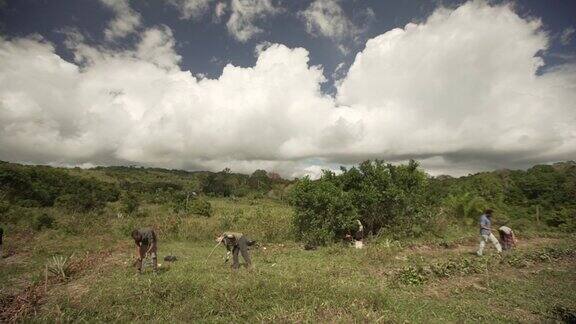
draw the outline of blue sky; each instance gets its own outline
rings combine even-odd
[[[316,65],[322,65],[329,80],[326,91],[333,91],[331,74],[340,63],[351,64],[355,53],[362,50],[366,40],[394,28],[401,28],[410,22],[424,20],[437,6],[455,7],[467,1],[442,1],[414,0],[408,1],[356,0],[341,1],[340,5],[346,16],[363,29],[358,35],[356,40],[346,39],[341,41],[308,33],[298,13],[306,9],[312,1],[275,1],[285,11],[257,22],[264,31],[245,42],[236,41],[226,30],[226,15],[217,23],[209,12],[196,19],[185,19],[178,8],[160,0],[130,1],[131,7],[142,16],[143,27],[163,24],[171,29],[177,42],[177,49],[182,58],[180,65],[183,69],[204,74],[212,78],[220,75],[225,64],[230,63],[240,66],[251,66],[255,63],[254,47],[264,41],[284,44],[290,47],[303,47],[310,51],[310,63]],[[88,37],[88,43],[100,44],[105,41],[103,31],[114,16],[112,10],[96,0],[7,0],[1,9],[2,33],[8,37],[21,37],[36,33],[56,44],[58,54],[71,60],[71,53],[63,44],[65,37],[61,31],[66,28],[74,27]],[[560,39],[563,32],[576,26],[576,2],[568,0],[525,0],[513,2],[518,14],[525,17],[535,17],[542,20],[544,29],[554,37],[549,52],[542,54],[549,66],[562,63],[576,52],[576,43],[572,36],[567,44],[562,44]],[[115,47],[129,46],[135,42],[135,36],[116,41]],[[337,47],[342,44],[348,48],[349,53],[342,53]],[[373,10],[373,17],[366,17],[366,10]],[[210,5],[212,11],[217,2],[212,1]],[[492,3],[501,3],[504,1],[492,1]]]
[[[0,93],[0,120],[6,140],[0,159],[18,162],[69,165],[129,164],[215,170],[228,166],[244,173],[262,167],[292,177],[376,157],[398,162],[411,158],[420,159],[429,172],[459,174],[493,168],[520,167],[574,158],[574,133],[569,130],[574,118],[573,96],[565,89],[574,89],[574,64],[576,60],[576,1],[410,1],[312,0],[308,1],[246,0],[149,0],[145,1],[107,0],[10,0],[0,2],[0,24],[7,74],[24,80],[34,74],[52,84],[49,90],[44,82],[27,89],[25,80]],[[74,107],[42,97],[36,94],[60,92],[69,94],[76,102]],[[31,62],[43,56],[58,70],[67,62],[74,71],[48,72]],[[112,79],[119,82],[111,89],[101,73],[120,73],[121,59],[132,69]],[[150,90],[141,90],[161,79],[175,86],[153,96]],[[212,113],[237,119],[194,124]],[[36,131],[44,129],[54,142],[48,144],[29,136]],[[501,133],[499,139],[475,139],[476,133]],[[115,122],[120,121],[109,137],[97,134]],[[266,68],[281,63],[287,65],[275,75]],[[128,79],[130,71],[145,78],[156,75],[148,81]],[[151,146],[150,132],[166,138]],[[226,98],[235,98],[233,111],[221,111],[230,105]],[[91,107],[89,100],[98,100],[104,108]],[[27,104],[38,108],[32,112],[21,108]],[[199,142],[183,140],[194,133]],[[183,98],[164,98],[173,91]],[[187,118],[195,121],[184,126],[178,123]],[[526,96],[542,92],[537,101]],[[302,107],[293,108],[289,102],[301,102]],[[471,90],[483,89],[484,98]],[[209,102],[201,98],[221,95]],[[205,142],[215,143],[215,147],[203,147]],[[484,123],[496,125],[486,131]],[[212,127],[220,132],[206,134]],[[479,132],[468,131],[476,124]],[[52,147],[48,153],[38,147]],[[175,148],[175,138],[183,142]],[[159,119],[171,126],[160,126]],[[246,81],[245,88],[235,85]],[[228,74],[222,71],[230,63]],[[109,116],[121,110],[121,116]]]

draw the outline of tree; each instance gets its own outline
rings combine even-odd
[[[264,170],[257,170],[252,173],[252,174],[248,180],[248,185],[249,183],[250,188],[260,191],[269,191],[271,188],[271,180],[268,176],[267,172]]]
[[[218,196],[224,196],[226,197],[231,195],[233,188],[230,182],[231,178],[232,179],[229,168],[225,168],[225,169],[217,173],[209,173],[204,179],[202,183],[202,191],[207,194]]]
[[[291,192],[291,202],[295,209],[295,213],[293,222],[298,238],[312,244],[324,244],[340,237],[341,238],[347,231],[353,227],[357,218],[357,214],[350,195],[333,183],[322,179],[318,181],[313,181],[306,177],[296,183]]]
[[[364,224],[367,231],[376,234],[383,228],[394,228],[395,232],[404,235],[419,235],[429,215],[427,211],[428,203],[426,192],[428,183],[428,176],[418,168],[418,164],[411,160],[409,164],[396,166],[377,160],[363,162],[357,167],[353,167],[349,169],[341,168],[342,173],[338,175],[330,171],[325,171],[320,179],[314,182],[307,178],[297,182],[292,191],[292,204],[295,208],[295,226],[300,233],[314,233],[320,231],[324,241],[329,237],[333,239],[338,237],[352,226],[357,218]]]
[[[140,205],[139,199],[138,199],[137,195],[132,192],[128,191],[124,196],[121,202],[122,204],[122,211],[128,214],[132,214],[138,211],[138,209]]]

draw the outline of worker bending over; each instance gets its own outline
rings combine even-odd
[[[500,240],[502,244],[502,249],[505,250],[509,250],[516,245],[517,241],[517,240],[514,233],[512,229],[506,226],[502,226],[498,229],[500,236]]]
[[[217,238],[217,242],[224,244],[224,245],[228,251],[228,254],[232,254],[233,261],[232,266],[233,269],[239,269],[239,253],[241,254],[246,264],[247,268],[251,267],[251,261],[248,249],[248,247],[253,245],[256,241],[249,240],[246,236],[241,233],[225,232],[221,236]]]
[[[156,272],[157,270],[157,237],[153,229],[149,228],[143,228],[141,229],[135,229],[131,235],[134,240],[137,247],[137,252],[138,258],[137,262],[138,270],[141,274],[142,271],[143,261],[148,254],[152,259],[153,271]]]

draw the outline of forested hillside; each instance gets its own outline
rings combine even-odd
[[[207,197],[224,197],[256,199],[265,198],[292,205],[296,211],[294,222],[296,237],[310,236],[323,243],[341,237],[358,218],[365,224],[369,233],[376,234],[382,231],[391,231],[396,236],[417,237],[428,231],[441,233],[446,227],[444,223],[468,225],[487,207],[497,209],[499,222],[509,222],[518,227],[545,226],[564,231],[575,231],[576,189],[576,162],[568,162],[535,166],[527,170],[501,170],[479,173],[458,178],[448,176],[430,177],[413,161],[406,165],[391,165],[378,160],[368,161],[348,169],[343,167],[338,174],[327,170],[319,180],[286,180],[260,169],[249,175],[233,173],[228,169],[215,173],[133,167],[98,167],[91,169],[69,169],[22,165],[4,162],[0,164],[0,210],[3,222],[21,222],[28,213],[23,211],[50,207],[77,213],[100,212],[111,202],[119,212],[135,213],[141,205],[166,205],[177,211],[193,214],[201,203],[200,214],[210,215]]]

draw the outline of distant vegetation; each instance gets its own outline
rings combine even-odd
[[[377,160],[363,162],[358,167],[342,168],[339,175],[327,170],[318,181],[304,179],[297,182],[292,193],[292,203],[296,208],[295,227],[299,238],[322,243],[339,238],[354,227],[354,219],[360,219],[372,234],[386,232],[393,237],[419,237],[426,232],[439,236],[445,235],[449,224],[471,225],[485,208],[494,208],[497,212],[498,224],[510,222],[513,227],[546,226],[572,232],[576,230],[576,165],[573,161],[551,165],[538,165],[526,171],[505,170],[481,173],[459,178],[444,176],[434,178],[429,176],[418,167],[418,162],[412,161],[406,165],[392,165]]]
[[[459,227],[471,227],[482,210],[488,207],[496,209],[498,222],[508,222],[516,228],[534,228],[539,226],[569,232],[576,231],[576,162],[566,162],[549,165],[539,165],[527,170],[504,170],[485,172],[458,178],[446,176],[430,177],[413,161],[405,165],[393,165],[375,159],[336,173],[326,170],[320,179],[285,180],[276,174],[258,170],[250,175],[233,173],[228,169],[218,172],[195,172],[133,167],[101,167],[85,170],[22,165],[4,162],[0,163],[0,222],[23,225],[38,230],[58,225],[53,219],[59,214],[93,216],[100,214],[148,217],[150,212],[173,215],[176,220],[191,214],[200,217],[210,217],[215,213],[212,205],[214,198],[243,199],[243,204],[260,199],[267,199],[281,206],[289,204],[294,210],[292,218],[276,223],[279,232],[291,234],[291,238],[317,244],[323,244],[339,239],[354,228],[357,219],[361,220],[369,234],[375,235],[382,234],[396,238],[430,236],[445,237],[447,232]],[[243,212],[239,209],[212,222],[233,227]],[[168,226],[163,222],[157,226]]]

